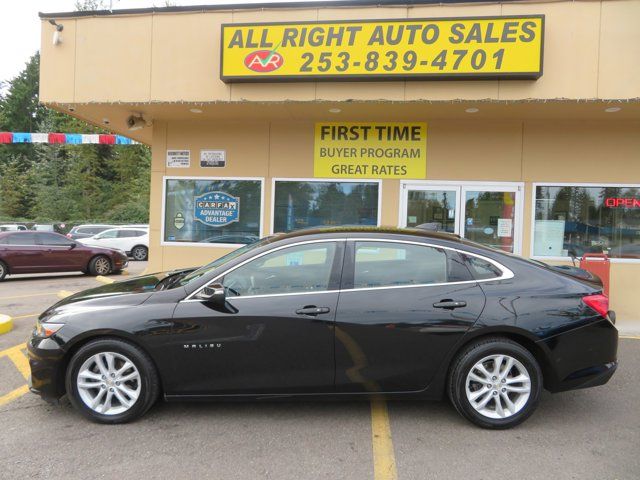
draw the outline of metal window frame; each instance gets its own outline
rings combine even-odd
[[[535,223],[536,193],[537,187],[586,187],[605,188],[609,187],[622,188],[636,188],[640,189],[640,184],[628,183],[604,183],[582,182],[532,182],[531,202],[530,237],[530,258],[541,261],[559,261],[568,262],[572,261],[570,256],[534,256],[535,229]],[[640,264],[640,259],[614,258],[609,257],[610,263],[626,264]]]
[[[181,176],[162,176],[162,198],[161,221],[161,227],[160,231],[161,237],[160,246],[211,248],[237,248],[246,245],[241,243],[212,243],[188,242],[166,241],[165,238],[166,210],[167,194],[167,180],[174,180],[235,181],[260,181],[260,208],[259,231],[259,238],[263,238],[264,225],[265,177],[227,177],[217,176],[213,177],[207,176]]]
[[[274,177],[271,180],[271,188],[270,223],[269,230],[270,234],[274,234],[275,210],[275,196],[276,182],[296,182],[319,183],[363,183],[378,184],[377,213],[376,226],[380,226],[381,222],[382,198],[382,191],[383,183],[381,179],[347,179],[325,178],[300,178]]]

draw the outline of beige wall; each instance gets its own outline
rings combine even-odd
[[[529,2],[477,5],[431,5],[385,8],[329,8],[242,10],[201,13],[166,13],[61,19],[64,28],[62,45],[53,46],[51,40],[54,27],[44,20],[42,27],[41,101],[48,103],[124,102],[129,103],[162,102],[276,101],[281,100],[312,101],[318,100],[337,101],[350,99],[371,100],[442,100],[465,99],[483,100],[544,99],[624,99],[640,97],[640,31],[636,26],[640,14],[640,0]],[[545,14],[544,75],[537,81],[398,82],[370,83],[226,84],[219,80],[219,54],[220,24],[226,23],[298,20],[401,18],[525,14]]]
[[[531,199],[533,182],[586,182],[621,183],[640,182],[640,121],[579,122],[571,121],[433,121],[428,123],[427,176],[429,180],[505,181],[525,183],[522,253],[529,256],[531,236]],[[154,126],[151,233],[152,247],[149,270],[159,270],[203,264],[225,253],[230,249],[211,247],[160,246],[162,191],[162,176],[265,177],[263,233],[269,233],[271,226],[271,179],[275,177],[313,178],[313,121],[281,122],[230,122],[180,121]],[[630,280],[640,269],[639,264],[613,263],[612,268],[612,302],[622,318],[640,318],[640,301]],[[400,194],[399,180],[383,180],[381,224],[397,226]],[[199,168],[197,160],[199,150],[209,148],[227,150],[227,168],[214,170]],[[165,164],[166,149],[191,149],[192,165],[189,169],[166,169]]]

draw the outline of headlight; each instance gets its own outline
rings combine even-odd
[[[42,322],[38,319],[36,323],[35,332],[36,336],[44,338],[48,338],[54,334],[64,326],[64,324],[58,323],[54,323]]]

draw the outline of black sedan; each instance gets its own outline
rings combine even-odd
[[[457,410],[470,421],[487,428],[507,428],[522,422],[535,411],[542,387],[552,392],[603,385],[616,371],[618,335],[598,278],[552,267],[487,248],[452,235],[416,230],[341,228],[309,230],[274,236],[237,250],[201,268],[150,275],[93,289],[69,297],[43,312],[28,343],[32,390],[50,401],[67,394],[73,405],[88,418],[103,423],[122,423],[143,415],[161,395],[165,400],[298,397],[359,397],[383,394],[389,397],[436,399],[448,396]]]

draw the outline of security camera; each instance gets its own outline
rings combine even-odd
[[[134,114],[128,117],[127,122],[127,126],[129,131],[136,131],[146,127],[152,126],[152,122],[144,118],[141,114],[137,115]]]
[[[53,33],[52,42],[54,46],[59,44],[62,43],[62,36],[61,32],[62,32],[64,28],[63,25],[57,23],[54,19],[49,19],[49,23],[55,27],[55,31]]]

